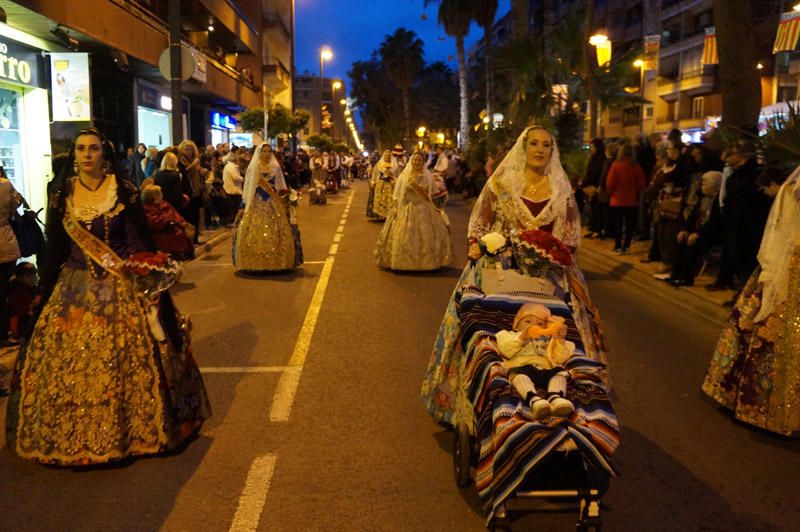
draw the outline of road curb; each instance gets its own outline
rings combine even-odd
[[[727,321],[730,311],[720,305],[718,301],[705,296],[701,292],[673,287],[662,281],[655,280],[651,273],[630,263],[617,260],[606,254],[586,246],[580,248],[579,257],[582,262],[589,263],[607,273],[613,280],[624,280],[652,294],[664,299],[717,325],[722,325]]]
[[[226,230],[216,235],[207,241],[195,247],[195,258],[187,262],[190,264],[202,258],[210,252],[221,243],[232,236],[232,230]]]

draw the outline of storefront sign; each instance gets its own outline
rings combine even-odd
[[[212,126],[223,129],[234,130],[236,129],[236,122],[235,118],[225,114],[217,112],[211,112],[211,122]]]
[[[53,121],[91,121],[91,99],[88,54],[84,53],[51,53],[51,86]]]
[[[12,82],[28,86],[39,87],[40,79],[39,70],[38,55],[40,51],[15,41],[5,40],[0,40],[0,80]]]

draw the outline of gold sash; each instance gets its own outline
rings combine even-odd
[[[274,200],[278,200],[281,198],[277,192],[271,185],[267,179],[263,177],[259,178],[258,186],[261,188]]]
[[[70,206],[66,206],[68,215],[64,218],[63,225],[67,233],[70,237],[81,249],[85,254],[106,271],[125,281],[125,277],[122,272],[122,259],[106,244],[95,236],[81,225],[75,217]]]

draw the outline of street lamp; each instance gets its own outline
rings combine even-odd
[[[325,61],[330,61],[333,57],[333,52],[329,46],[325,45],[320,48],[320,123],[320,134],[323,130],[322,124],[323,118],[322,108],[324,107],[324,65]]]
[[[637,59],[632,65],[640,70],[640,96],[644,101],[644,82],[645,62],[641,59]],[[643,133],[644,127],[643,128],[644,116],[644,104],[643,100],[640,104],[640,133]]]
[[[598,33],[591,36],[589,40],[590,45],[595,47],[596,51],[598,66],[602,67],[611,61],[612,49],[611,42],[606,34]]]

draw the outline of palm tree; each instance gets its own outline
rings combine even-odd
[[[719,61],[719,74],[723,102],[722,124],[739,130],[745,129],[752,130],[757,125],[761,104],[761,95],[760,74],[756,67],[757,61],[757,51],[754,39],[741,37],[753,35],[751,0],[713,0],[712,4],[716,30]]]
[[[458,70],[460,105],[460,144],[462,148],[467,146],[469,135],[468,92],[466,59],[464,45],[464,40],[469,31],[474,11],[474,0],[440,0],[438,15],[438,21],[444,28],[446,33],[456,40],[458,63]],[[436,0],[425,0],[425,7],[434,2]]]
[[[410,95],[412,85],[424,65],[423,52],[424,43],[415,32],[400,27],[391,35],[386,36],[379,49],[380,56],[389,77],[401,92],[403,109],[403,132],[405,141],[411,138]]]
[[[486,114],[491,117],[492,109],[492,98],[493,94],[492,87],[491,57],[492,53],[492,27],[494,23],[498,5],[498,0],[475,0],[475,13],[474,18],[477,23],[484,31],[484,39],[486,94]]]

